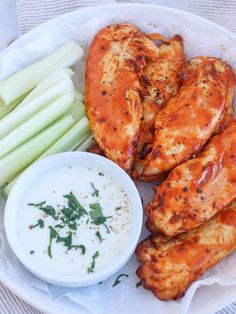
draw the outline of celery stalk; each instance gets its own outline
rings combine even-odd
[[[0,140],[0,157],[2,157],[17,147],[42,130],[69,110],[73,101],[73,96],[70,94],[66,94],[59,97],[55,100],[49,105],[45,108],[31,117],[31,118],[27,120],[22,124],[17,127]]]
[[[91,134],[90,136],[86,138],[84,142],[75,149],[75,151],[85,151],[92,146],[96,144],[96,142],[94,136]]]
[[[6,183],[11,181],[17,175],[27,166],[33,162],[37,158],[47,149],[71,127],[74,123],[74,119],[69,115],[68,115],[55,122],[46,129],[41,132],[2,158],[0,160],[0,187]]]
[[[57,153],[61,152],[70,151],[74,150],[80,143],[82,143],[85,138],[87,138],[90,132],[88,118],[84,117],[78,122],[69,130],[56,142],[46,151],[40,157],[40,159],[47,156]]]
[[[19,105],[19,106],[0,121],[0,138],[2,138],[17,127],[28,119],[29,119],[48,105],[59,96],[66,93],[71,92],[73,95],[73,88],[68,81],[64,80],[53,87],[40,94],[38,97],[33,99],[27,103],[24,104],[24,106]],[[8,105],[3,107],[8,108]]]
[[[54,72],[47,77],[36,86],[22,102],[21,101],[20,107],[24,105],[26,103],[36,98],[43,93],[59,84],[63,81],[68,81],[68,85],[70,81],[70,83],[73,88],[73,84],[70,78],[74,73],[71,69],[67,68],[65,69],[60,69]]]
[[[17,175],[17,177],[4,187],[1,191],[1,193],[2,195],[5,200],[7,199],[9,194],[15,183],[18,177]]]
[[[11,103],[7,106],[5,106],[2,104],[0,104],[0,119],[4,118],[4,117],[19,105],[26,95],[24,95],[20,97]]]
[[[4,105],[8,105],[13,101],[33,88],[54,71],[58,69],[70,66],[74,64],[83,54],[82,48],[73,41],[72,41],[57,49],[48,56],[33,64],[25,68],[14,74],[0,83],[0,98]]]
[[[82,102],[84,101],[84,95],[77,90],[76,92],[75,90],[75,98]]]
[[[77,147],[87,138],[90,133],[88,118],[84,117],[72,127],[40,156],[37,160],[39,160],[48,156],[51,155],[62,152],[69,151],[73,151],[75,147]],[[6,186],[3,190],[2,193],[5,199],[7,198],[10,192],[18,177],[18,176],[8,184]]]
[[[74,121],[79,121],[84,115],[85,117],[85,108],[84,104],[79,101],[78,99],[74,99],[73,105],[72,105],[70,110],[69,112],[73,117],[76,120]]]

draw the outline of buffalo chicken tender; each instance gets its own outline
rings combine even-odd
[[[188,161],[178,166],[172,170],[166,180],[160,185],[156,187],[155,195],[153,201],[146,206],[147,225],[153,233],[160,232],[171,237],[196,227],[220,211],[236,197],[236,120],[234,120],[224,132],[217,135],[209,142],[204,151],[195,158]]]
[[[138,268],[137,273],[144,287],[152,291],[155,296],[162,300],[176,299],[184,295],[186,289],[206,271],[231,253],[236,249],[236,202],[232,203],[210,220],[198,227],[184,234],[172,239],[167,239],[161,236],[151,237],[139,244],[136,250],[136,254],[142,265]]]
[[[155,179],[155,177],[143,177],[141,176],[147,164],[146,156],[152,149],[155,137],[155,121],[157,113],[160,111],[172,96],[176,95],[180,86],[180,75],[184,62],[184,52],[182,39],[179,35],[175,35],[171,40],[163,44],[159,48],[159,56],[157,60],[153,61],[148,61],[144,69],[141,79],[141,84],[143,88],[143,101],[142,99],[143,116],[141,120],[139,140],[137,154],[134,164],[132,175],[135,179],[141,179],[149,181]]]
[[[137,147],[140,126],[140,122],[142,115],[142,108],[140,96],[141,89],[139,78],[142,74],[147,60],[155,61],[158,57],[158,47],[150,40],[146,34],[140,32],[137,27],[131,24],[119,24],[109,26],[104,28],[97,34],[93,40],[88,53],[86,73],[86,94],[85,98],[87,115],[89,119],[91,128],[97,142],[107,157],[115,162],[128,172],[130,172]],[[160,38],[154,34],[153,39]]]
[[[232,101],[234,92],[235,76],[230,66],[218,59],[211,57],[196,57],[189,61],[186,65],[183,71],[183,84],[179,92],[175,97],[171,98],[167,105],[157,114],[155,124],[155,141],[152,150],[147,157],[147,165],[143,172],[143,176],[147,177],[154,176],[161,178],[173,168],[192,157],[195,154],[199,152],[212,135],[227,125],[232,117]]]

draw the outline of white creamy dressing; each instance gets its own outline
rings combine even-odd
[[[55,168],[40,176],[30,187],[22,197],[21,208],[18,212],[18,218],[17,231],[20,242],[25,252],[36,266],[42,269],[47,269],[52,274],[57,274],[70,276],[77,275],[81,275],[81,278],[93,275],[107,267],[116,260],[119,256],[125,252],[130,240],[132,229],[132,217],[133,211],[131,207],[131,203],[123,187],[106,173],[97,169],[74,166],[70,167],[65,167]],[[30,203],[39,203],[43,201],[52,206],[58,213],[68,201],[62,196],[72,192],[89,214],[89,204],[96,203],[100,204],[104,216],[113,216],[105,221],[110,231],[109,234],[104,225],[94,225],[89,215],[82,216],[77,223],[77,231],[73,231],[72,245],[83,245],[86,249],[85,255],[81,254],[81,250],[73,248],[69,250],[60,242],[56,243],[55,239],[52,240],[52,259],[48,254],[49,237],[50,233],[49,226],[53,226],[57,230],[61,237],[67,237],[70,229],[67,226],[61,229],[54,226],[60,224],[60,220],[56,221],[52,217],[47,215],[39,209],[28,205]],[[92,262],[92,257],[96,252],[100,252],[95,261],[94,272],[88,274],[88,267],[90,267]],[[30,226],[35,225],[38,219],[44,220],[44,228],[36,227],[30,230]],[[99,196],[92,196],[94,191],[91,185],[91,182],[99,192]],[[95,234],[98,230],[101,234],[102,240],[101,242]],[[122,209],[116,210],[117,207]]]

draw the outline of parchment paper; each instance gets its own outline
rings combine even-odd
[[[44,282],[29,273],[18,261],[10,249],[4,232],[3,223],[4,202],[1,199],[0,240],[0,259],[6,263],[7,271],[21,282],[46,292],[50,298],[54,299],[64,297],[66,297],[82,306],[92,313],[96,314],[141,313],[156,314],[187,313],[196,292],[200,287],[217,284],[224,286],[236,284],[236,253],[230,256],[206,273],[199,280],[192,284],[183,298],[177,301],[162,302],[157,299],[149,292],[141,287],[136,288],[136,284],[139,280],[135,274],[138,263],[134,255],[122,270],[107,280],[100,284],[85,288],[64,288],[51,285]],[[111,16],[106,17],[94,18],[79,26],[71,23],[62,23],[48,30],[35,41],[23,47],[17,47],[9,48],[0,55],[0,79],[3,79],[21,68],[32,63],[46,55],[62,44],[72,39],[76,40],[86,52],[89,45],[93,37],[99,29],[106,25],[117,22],[132,22],[139,26],[143,31],[150,32],[159,32],[168,37],[177,33],[184,37],[186,59],[200,55],[220,57],[228,61],[236,71],[236,48],[230,40],[220,35],[210,35],[200,32],[193,32],[187,28],[183,29],[179,29],[172,26],[159,26],[135,19],[127,16],[122,19]],[[77,79],[75,81],[76,86],[80,91],[84,92],[84,81],[85,57],[75,66]],[[151,184],[138,183],[138,187],[145,204],[151,200],[153,193]],[[113,288],[111,288],[117,276],[122,273],[128,274],[130,278],[124,278],[121,284]],[[144,229],[141,238],[143,238],[149,233]]]

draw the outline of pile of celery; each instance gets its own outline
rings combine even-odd
[[[19,174],[35,161],[50,155],[61,152],[76,150],[83,150],[91,144],[92,138],[88,121],[85,115],[85,108],[74,89],[73,83],[71,79],[73,72],[69,67],[73,65],[83,54],[83,50],[73,41],[62,46],[43,59],[21,70],[5,80],[0,82],[0,186],[2,189],[4,197],[7,197]]]

